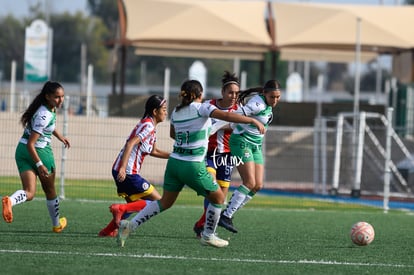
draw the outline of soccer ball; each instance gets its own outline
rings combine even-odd
[[[368,245],[374,240],[375,234],[374,227],[373,229],[372,225],[366,222],[361,221],[354,224],[351,229],[350,236],[353,243],[360,246],[364,246]]]

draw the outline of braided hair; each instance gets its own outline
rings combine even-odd
[[[175,107],[176,111],[180,110],[182,108],[191,104],[196,98],[200,97],[203,91],[203,90],[202,86],[200,82],[196,80],[186,80],[182,85],[180,95],[181,99],[181,103]]]
[[[272,91],[278,90],[282,89],[280,83],[276,80],[268,80],[263,87],[258,87],[250,88],[246,90],[242,91],[240,91],[239,96],[237,101],[238,103],[243,105],[246,103],[246,99],[254,95],[261,94],[265,94]]]

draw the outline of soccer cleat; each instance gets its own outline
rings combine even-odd
[[[99,237],[116,237],[118,233],[118,230],[116,229],[110,232],[105,231],[105,229],[102,229],[98,234]]]
[[[220,219],[218,225],[225,228],[226,229],[231,232],[235,233],[239,232],[238,231],[234,226],[232,222],[232,218],[230,218],[226,216],[222,213],[220,217]]]
[[[12,203],[9,197],[8,196],[4,196],[2,199],[2,205],[3,209],[2,212],[4,220],[8,223],[10,223],[13,221],[12,204]]]
[[[203,232],[204,228],[203,226],[198,226],[198,224],[196,223],[193,228],[194,233],[195,231],[196,237],[200,239],[201,237],[201,233]]]
[[[220,248],[228,246],[229,242],[220,238],[215,234],[213,234],[209,236],[204,235],[202,231],[200,239],[201,244],[207,246],[211,246],[215,247]]]
[[[57,233],[61,233],[67,225],[67,219],[64,217],[63,217],[59,219],[59,226],[53,226],[53,232]]]
[[[122,247],[124,247],[126,240],[129,236],[129,235],[132,231],[131,226],[132,225],[130,221],[128,220],[121,220],[120,223],[118,231],[117,240],[118,244]]]
[[[116,224],[119,226],[121,220],[124,213],[121,209],[119,204],[113,204],[109,207],[110,209],[110,211],[112,214]]]

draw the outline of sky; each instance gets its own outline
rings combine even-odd
[[[44,8],[48,7],[52,13],[62,13],[66,11],[70,13],[75,13],[79,11],[87,12],[87,0],[0,0],[0,16],[10,14],[14,15],[16,17],[28,15],[29,11],[29,7],[35,4],[40,3]],[[295,2],[328,3],[349,4],[386,5],[397,5],[404,2],[404,0],[335,0],[281,0],[280,2]]]

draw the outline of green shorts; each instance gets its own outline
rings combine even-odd
[[[22,143],[18,143],[15,153],[15,157],[16,163],[19,173],[26,172],[24,171],[32,170],[37,173],[38,169],[35,163],[29,153],[27,149],[27,145]],[[49,173],[53,173],[55,170],[55,163],[52,147],[48,146],[44,148],[36,148],[37,153],[39,156],[45,167],[47,167]]]
[[[229,141],[230,148],[232,156],[237,158],[238,162],[242,161],[243,163],[252,162],[258,164],[263,164],[263,160],[262,145],[255,145],[251,143],[246,141],[242,135],[232,134]]]
[[[180,160],[173,158],[169,158],[168,160],[164,177],[164,189],[171,192],[180,192],[185,184],[191,188],[196,191],[198,195],[206,196],[209,192],[213,192],[218,190],[219,186],[214,180],[210,173],[207,172],[206,165],[204,161],[200,162],[193,162]]]

